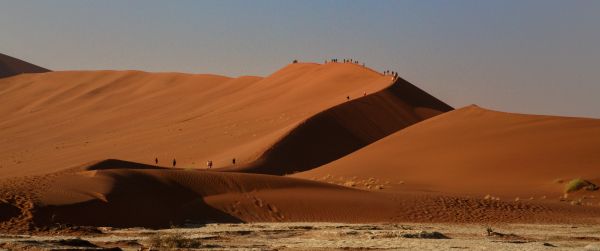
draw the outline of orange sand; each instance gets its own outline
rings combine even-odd
[[[433,118],[400,131],[339,160],[295,176],[305,178],[321,177],[328,174],[348,177],[355,176],[363,178],[375,177],[396,184],[400,181],[405,182],[397,188],[433,191],[447,193],[482,196],[488,194],[511,199],[516,197],[527,198],[534,196],[561,196],[565,185],[558,182],[580,177],[592,180],[600,180],[600,120],[594,119],[514,114],[487,110],[471,105]]]
[[[368,222],[565,222],[598,223],[600,218],[600,203],[589,196],[578,206],[569,205],[571,199],[559,201],[563,186],[554,180],[578,177],[598,181],[600,121],[590,119],[508,114],[469,107],[456,110],[402,79],[392,83],[392,78],[354,64],[346,63],[315,64],[300,63],[289,65],[269,76],[232,78],[205,74],[151,73],[135,71],[73,71],[15,75],[0,79],[0,203],[0,232],[31,232],[64,224],[127,227],[156,227],[213,222],[309,221]],[[514,201],[515,196],[536,196],[531,200]],[[205,162],[213,159],[214,169],[207,172]],[[502,200],[482,198],[484,194],[499,196]],[[177,168],[170,167],[172,158],[177,158]],[[291,177],[276,176],[299,172]],[[159,157],[159,165],[154,165],[154,157]]]
[[[356,97],[382,89],[390,84],[390,78],[352,64],[292,64],[265,78],[253,77],[230,78],[212,75],[195,75],[175,73],[149,73],[133,71],[56,72],[17,76],[0,80],[0,114],[4,119],[0,123],[0,178],[55,172],[110,158],[151,164],[157,156],[161,165],[170,167],[172,159],[176,158],[178,167],[206,168],[206,160],[213,160],[215,167],[222,167],[230,164],[233,157],[240,165],[254,160],[281,137],[304,120],[325,109],[346,102],[346,96]]]

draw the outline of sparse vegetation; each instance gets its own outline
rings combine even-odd
[[[162,233],[158,233],[148,238],[148,243],[152,248],[156,248],[160,249],[165,248],[198,248],[202,246],[201,242],[199,240],[186,238],[183,234],[179,233],[166,234]]]
[[[565,186],[565,193],[569,193],[579,191],[579,190],[584,189],[588,191],[594,191],[599,189],[600,188],[596,185],[586,180],[580,178],[576,178],[568,182]]]
[[[495,232],[492,228],[488,226],[489,227],[486,227],[487,236],[492,236]]]
[[[450,239],[449,237],[439,232],[435,231],[431,232],[423,231],[422,232],[416,233],[412,233],[402,234],[402,237],[407,238],[411,238],[430,239]]]
[[[498,237],[506,239],[516,239],[520,240],[523,239],[522,237],[511,233],[507,234],[502,233],[494,231],[493,228],[489,227],[486,227],[486,232],[487,236],[492,237]],[[520,241],[519,243],[521,243]]]

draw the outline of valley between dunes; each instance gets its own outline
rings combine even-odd
[[[600,120],[504,113],[473,106],[455,109],[401,78],[395,79],[353,63],[294,63],[266,77],[246,76],[235,78],[207,74],[153,73],[137,71],[66,71],[17,74],[7,72],[0,80],[0,231],[13,232],[41,231],[64,225],[161,228],[169,226],[213,222],[277,222],[281,221],[344,222],[463,222],[600,223],[600,201],[596,191],[580,191],[564,195],[565,184],[577,177],[598,184],[600,180]],[[205,163],[210,159],[215,164],[210,170]]]

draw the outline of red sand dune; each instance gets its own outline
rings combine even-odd
[[[574,207],[557,199],[522,202],[500,201],[466,197],[475,194],[496,192],[501,195],[555,191],[554,179],[579,176],[592,179],[599,177],[593,168],[599,163],[594,151],[598,145],[598,120],[496,113],[473,107],[438,115],[452,108],[401,79],[391,86],[391,78],[354,64],[329,63],[325,65],[301,63],[289,65],[269,76],[232,78],[204,74],[150,73],[135,71],[79,71],[27,74],[0,79],[0,114],[4,118],[0,123],[0,232],[28,232],[62,224],[126,227],[167,227],[172,224],[219,222],[294,221],[388,222],[599,222],[600,210],[597,206]],[[282,174],[315,168],[295,176],[321,181],[250,173],[206,171],[204,163],[210,159],[222,170]],[[175,156],[178,168],[166,168]],[[236,166],[229,165],[234,157],[239,161]],[[159,165],[154,165],[154,157],[159,157]]]
[[[402,180],[405,184],[394,186],[401,190],[411,189],[456,194],[481,196],[489,194],[510,199],[517,197],[526,198],[533,196],[559,196],[563,192],[564,184],[558,184],[558,180],[568,180],[579,177],[592,180],[600,180],[600,119],[594,119],[516,114],[492,111],[473,106],[468,106],[433,118],[409,127],[336,161],[313,170],[295,175],[304,178],[318,178],[327,175],[366,178],[373,177],[389,181],[393,185]]]
[[[38,181],[45,189],[36,194],[39,203],[34,210],[28,211],[31,215],[27,221],[15,222],[10,227],[22,226],[51,226],[59,223],[77,225],[127,227],[138,226],[158,228],[174,225],[199,224],[210,222],[278,222],[282,221],[385,222],[582,222],[591,222],[587,218],[600,216],[600,211],[587,208],[574,208],[567,204],[562,205],[535,203],[528,204],[444,196],[421,193],[392,193],[365,191],[313,181],[268,175],[191,170],[124,169],[117,162],[113,167],[101,170],[87,171],[46,178]],[[567,220],[559,218],[567,211],[572,218]]]
[[[269,148],[258,160],[239,167],[223,169],[222,170],[275,174],[279,175],[308,170],[322,165],[349,154],[367,145],[410,125],[451,110],[451,107],[408,82],[400,78],[390,86],[373,94],[335,106],[316,115],[303,122]]]
[[[83,165],[90,162],[111,158],[151,164],[157,156],[160,165],[170,166],[173,158],[177,158],[177,166],[205,169],[207,160],[213,160],[216,167],[228,166],[234,157],[240,165],[254,160],[290,130],[317,113],[346,101],[346,96],[356,97],[381,90],[390,85],[390,78],[354,64],[325,64],[298,63],[290,65],[265,78],[255,77],[230,78],[221,76],[172,73],[150,73],[134,71],[97,71],[55,72],[17,76],[0,80],[0,114],[3,119],[0,123],[0,178],[50,173]]]
[[[50,70],[32,64],[0,53],[0,78],[4,78],[24,73],[36,73],[49,72]]]

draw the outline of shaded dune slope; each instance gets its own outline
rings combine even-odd
[[[526,198],[533,196],[561,196],[565,185],[558,182],[580,177],[592,180],[600,180],[600,153],[600,120],[594,119],[516,114],[492,111],[475,106],[469,106],[427,120],[400,131],[338,160],[313,170],[295,175],[304,178],[319,178],[327,175],[366,178],[373,177],[386,180],[394,184],[400,181],[405,183],[397,187],[404,190],[408,189],[434,191],[445,193],[474,194],[481,196],[487,194]]]
[[[38,73],[49,72],[50,70],[41,67],[21,60],[16,58],[11,57],[7,55],[0,53],[0,78],[4,78],[24,73]]]
[[[81,225],[130,227],[134,226],[157,227],[168,227],[173,224],[220,222],[265,221],[282,221],[286,218],[276,206],[261,198],[269,195],[280,206],[286,207],[286,196],[299,196],[305,199],[304,210],[297,209],[295,217],[312,217],[305,214],[316,214],[320,207],[338,208],[361,203],[351,202],[350,197],[358,198],[366,197],[367,192],[355,190],[328,184],[299,179],[253,174],[213,172],[207,171],[179,170],[122,169],[118,162],[104,170],[80,172],[51,179],[46,182],[53,183],[44,191],[40,192],[40,205],[34,213],[33,222],[37,225],[49,225],[58,222]],[[356,214],[366,206],[359,206],[346,212],[340,210],[338,218],[352,219],[351,215]],[[385,205],[386,201],[374,198],[375,205]],[[330,199],[328,203],[316,203]]]
[[[330,108],[311,117],[293,129],[271,147],[256,161],[241,167],[220,169],[227,171],[236,171],[282,175],[308,170],[338,159],[401,129],[421,121],[453,109],[453,108],[403,79],[400,78],[390,86],[380,91]]]
[[[100,170],[117,168],[120,169],[161,169],[162,167],[140,163],[133,162],[129,161],[114,159],[107,159],[105,160],[96,162],[89,164],[84,165],[82,169],[85,170]]]

